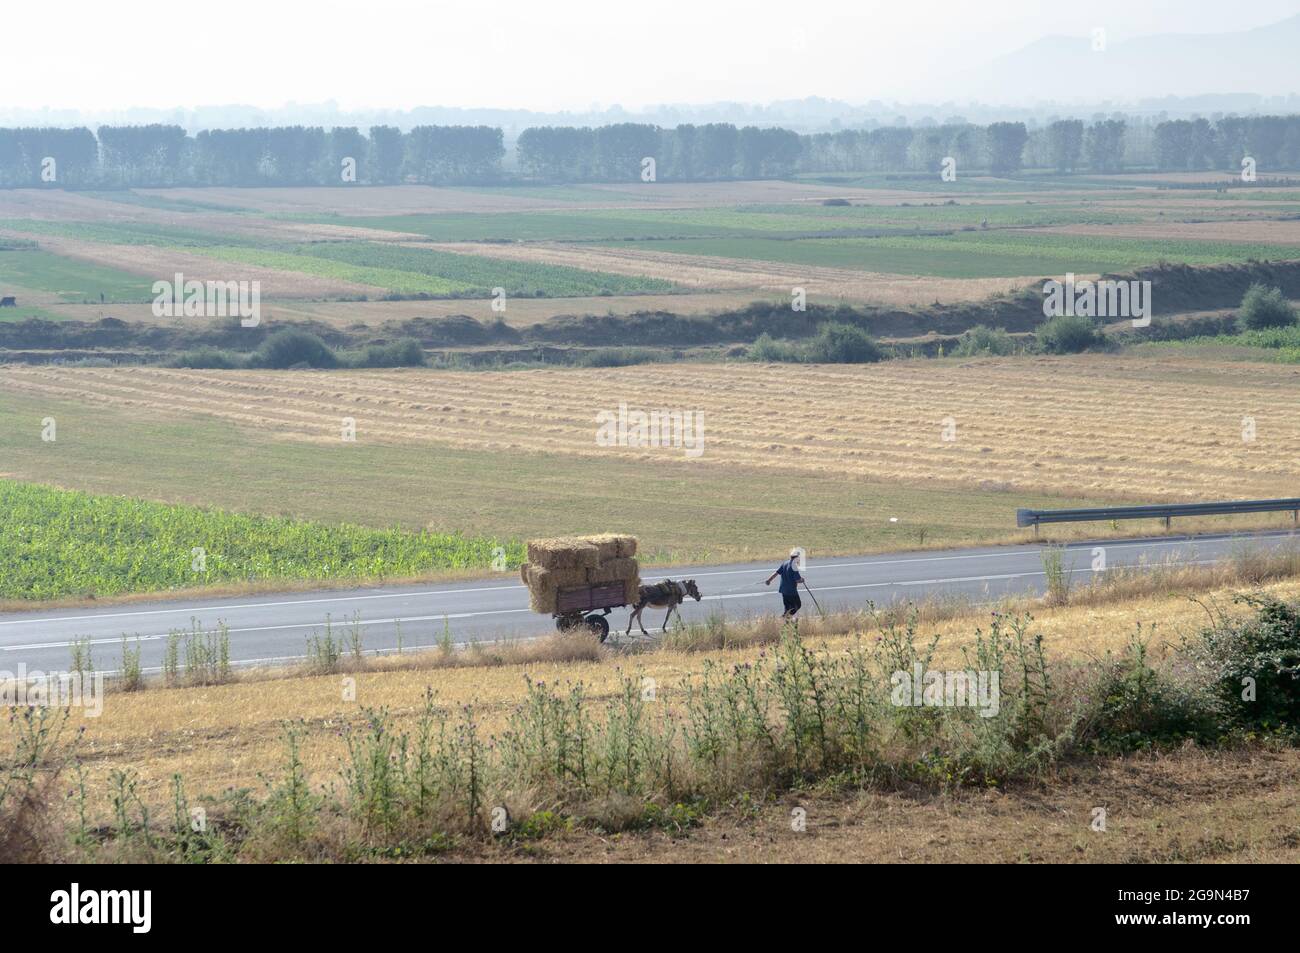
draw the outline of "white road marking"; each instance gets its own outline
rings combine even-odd
[[[444,595],[448,596],[497,591],[525,590],[522,584],[501,586],[488,586],[327,597],[225,605],[183,606],[172,608],[96,613],[74,616],[0,619],[0,626],[73,622],[175,614],[192,616],[199,613],[271,608],[401,598],[415,598]],[[817,568],[843,569],[916,563],[1013,557],[1031,555],[1041,552],[1041,546],[1032,549],[847,562],[831,562],[806,567],[810,572]],[[1172,540],[1133,541],[1112,543],[1098,542],[1093,544],[1113,549],[1140,547],[1148,549],[1197,543],[1197,539],[1184,537]],[[760,572],[768,565],[755,563],[753,568],[696,572],[692,577],[699,578]],[[1241,536],[1215,537],[1211,539],[1268,538],[1249,534]],[[665,579],[670,576],[655,575],[644,577],[649,581]],[[1081,548],[1089,544],[1077,544]],[[1270,535],[1291,535],[1286,533]]]
[[[943,577],[817,587],[816,592],[822,592],[894,587],[933,585],[943,583],[986,582],[1047,575],[1043,569],[1011,573],[960,577]],[[442,613],[426,616],[347,621],[340,626],[358,625],[363,627],[388,624],[457,619],[531,612],[526,608],[515,608],[456,613]],[[121,636],[111,638],[33,643],[0,647],[5,652],[70,647],[75,644],[91,645],[118,644],[123,640]],[[323,622],[234,628],[227,629],[229,634],[281,631],[321,628]],[[760,592],[755,592],[707,596],[701,601],[713,601],[771,597],[775,591],[766,589]],[[153,634],[135,637],[140,641],[156,641],[167,634]],[[1090,568],[1071,568],[1064,570],[1067,574],[1095,572]],[[1198,560],[1179,565],[1213,565],[1216,560]],[[1158,566],[1139,566],[1154,569]]]

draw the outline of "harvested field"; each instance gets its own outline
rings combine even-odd
[[[1106,225],[1093,225],[1085,224],[1047,227],[1032,229],[1033,233],[1099,236],[1164,240],[1186,240],[1249,243],[1300,244],[1300,218],[1281,220],[1254,219],[1247,221],[1182,222]],[[1300,248],[1294,256],[1300,258]]]
[[[756,289],[789,294],[792,287],[804,287],[808,294],[822,299],[835,298],[898,306],[929,304],[936,300],[951,302],[981,300],[994,294],[1013,290],[1028,283],[1029,278],[952,279],[894,274],[876,274],[848,269],[790,265],[752,260],[661,252],[644,249],[579,247],[556,244],[502,245],[470,245],[454,243],[441,243],[431,246],[443,251],[557,265],[670,280],[691,288]]]
[[[464,373],[417,370],[319,373],[0,367],[0,386],[12,393],[117,406],[152,415],[204,414],[285,438],[336,443],[340,417],[355,417],[359,442],[431,444],[506,454],[546,453],[627,461],[684,461],[698,467],[741,467],[832,474],[911,485],[1129,498],[1183,500],[1292,495],[1300,451],[1300,368],[1168,357],[1089,355],[1063,358],[902,361],[858,367],[733,364],[642,366],[621,369]],[[661,408],[702,413],[703,454],[690,458],[683,446],[599,446],[597,411],[618,412],[620,402],[646,412]],[[1242,440],[1243,417],[1254,417],[1257,437]],[[944,440],[945,422],[952,424],[955,440]]]

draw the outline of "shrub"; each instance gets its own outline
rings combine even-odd
[[[274,369],[285,369],[301,365],[307,365],[314,368],[333,368],[339,365],[338,357],[317,335],[297,329],[284,329],[269,336],[252,356],[249,363],[253,366]]]
[[[1020,348],[1016,340],[1003,328],[993,329],[981,324],[973,327],[964,332],[957,344],[951,352],[953,356],[966,357],[985,355],[1001,356],[1015,353]]]
[[[1129,751],[1178,742],[1188,738],[1210,741],[1214,740],[1217,706],[1193,685],[1176,680],[1166,671],[1154,669],[1148,661],[1147,645],[1139,628],[1123,654],[1115,655],[1109,652],[1099,665],[1099,670],[1083,689],[1088,704],[1092,706],[1090,730],[1081,730],[1082,740],[1091,740],[1104,751]]]
[[[799,347],[791,341],[778,340],[766,333],[762,333],[750,346],[746,355],[749,360],[764,362],[799,362],[802,358]]]
[[[387,367],[424,366],[426,362],[424,350],[419,342],[412,338],[403,338],[384,344],[371,344],[348,362],[354,367]]]
[[[816,336],[805,346],[806,360],[816,363],[872,363],[880,361],[884,355],[874,340],[863,330],[852,325],[832,322],[821,325]]]
[[[597,349],[578,355],[574,361],[574,366],[595,368],[620,367],[648,363],[670,361],[674,356],[674,352],[642,347],[608,347]]]
[[[1269,288],[1259,282],[1250,286],[1243,298],[1238,314],[1242,330],[1257,330],[1295,325],[1297,318],[1295,310],[1286,299],[1279,288]]]
[[[202,347],[194,350],[183,352],[170,362],[170,366],[180,368],[203,369],[236,369],[245,366],[244,359],[239,355],[213,347]]]
[[[1046,353],[1057,354],[1078,353],[1103,343],[1104,337],[1089,318],[1078,316],[1059,316],[1050,319],[1039,326],[1035,332],[1038,345]]]
[[[1253,616],[1240,620],[1223,617],[1187,644],[1185,649],[1201,673],[1209,680],[1231,723],[1250,729],[1272,730],[1287,726],[1293,729],[1300,725],[1300,604],[1282,602],[1272,597],[1238,596],[1233,601],[1250,605],[1256,610]]]

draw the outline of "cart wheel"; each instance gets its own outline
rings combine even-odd
[[[586,617],[585,622],[591,631],[598,636],[600,642],[605,642],[609,631],[609,623],[603,615],[593,614]]]

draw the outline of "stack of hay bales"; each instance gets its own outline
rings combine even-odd
[[[528,562],[521,566],[521,579],[529,589],[531,610],[543,613],[555,613],[558,590],[565,588],[618,582],[624,585],[626,603],[636,603],[639,585],[639,565],[636,559],[637,539],[632,536],[613,534],[600,534],[591,536],[550,538],[530,540],[527,545]]]

